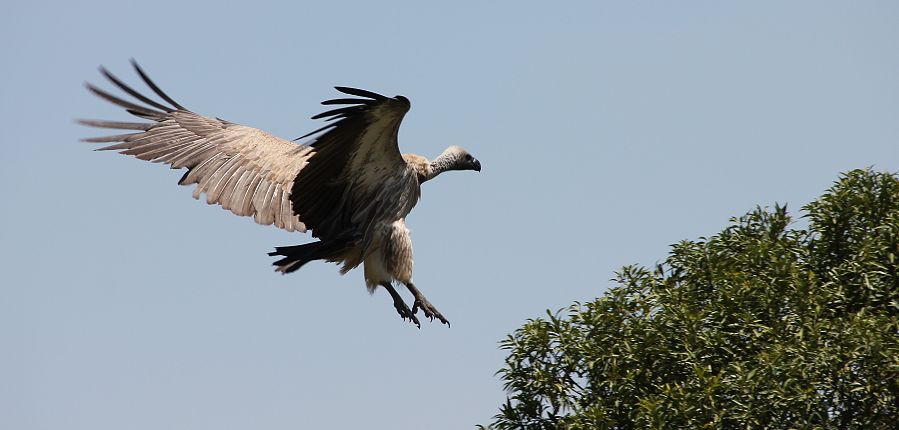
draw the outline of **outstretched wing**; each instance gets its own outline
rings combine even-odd
[[[113,150],[148,161],[169,164],[173,169],[182,168],[189,169],[179,181],[181,185],[197,184],[193,197],[198,199],[205,192],[207,204],[217,204],[240,216],[253,216],[257,224],[272,225],[291,231],[305,231],[306,227],[292,209],[289,197],[294,178],[315,151],[310,147],[279,138],[261,130],[199,115],[181,106],[157,87],[133,59],[133,66],[147,86],[169,105],[157,102],[137,92],[102,67],[100,72],[120,89],[144,104],[127,101],[89,84],[87,88],[99,97],[125,108],[129,113],[152,122],[120,122],[96,120],[79,120],[83,125],[133,131],[125,134],[83,139],[88,142],[120,142],[97,150]]]
[[[294,213],[300,215],[306,225],[313,230],[314,236],[324,239],[358,240],[361,236],[370,236],[372,226],[382,222],[392,222],[404,216],[415,202],[407,203],[418,198],[417,180],[408,167],[398,148],[397,136],[402,119],[411,106],[407,98],[400,96],[390,98],[368,91],[344,87],[335,87],[338,91],[362,98],[345,98],[323,101],[323,105],[347,105],[316,115],[313,119],[324,118],[331,123],[303,137],[317,135],[311,145],[315,153],[306,167],[299,171],[293,185],[290,198],[293,204]]]
[[[257,223],[265,225],[273,224],[288,231],[313,229],[315,237],[344,239],[368,233],[375,218],[404,211],[410,200],[418,200],[417,187],[412,195],[392,196],[391,191],[409,189],[413,184],[397,145],[398,128],[411,103],[404,97],[389,98],[369,91],[336,86],[337,91],[360,97],[329,100],[321,104],[345,106],[317,115],[312,119],[325,118],[329,124],[301,138],[313,136],[312,144],[302,145],[276,137],[261,130],[197,114],[183,107],[158,88],[133,59],[132,65],[145,84],[168,105],[156,101],[136,91],[103,68],[100,72],[117,87],[143,104],[128,101],[89,84],[87,88],[96,95],[149,122],[124,122],[93,120],[79,120],[83,125],[130,131],[124,134],[84,139],[88,142],[119,142],[98,150],[113,150],[148,161],[168,164],[173,169],[188,168],[178,184],[196,186],[193,196],[206,195],[207,204],[218,204],[238,215],[253,216]]]

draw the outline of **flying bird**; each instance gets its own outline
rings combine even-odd
[[[83,125],[125,131],[109,136],[89,138],[82,141],[113,144],[97,150],[110,150],[151,162],[168,164],[172,169],[187,169],[178,184],[195,187],[193,197],[198,200],[205,193],[205,200],[241,216],[252,216],[257,224],[276,226],[287,231],[310,232],[317,241],[300,245],[277,247],[268,255],[280,257],[274,264],[278,272],[289,273],[316,259],[342,264],[341,275],[363,264],[365,282],[370,294],[382,286],[391,296],[398,315],[419,327],[418,309],[432,321],[436,318],[449,327],[449,321],[430,303],[412,281],[413,249],[405,219],[420,198],[422,184],[449,170],[481,170],[480,162],[460,146],[450,146],[432,161],[415,154],[400,154],[397,137],[402,119],[412,104],[403,96],[388,97],[362,89],[335,87],[338,92],[355,97],[326,100],[321,104],[340,106],[311,118],[325,119],[328,124],[295,140],[309,139],[303,144],[279,138],[262,130],[198,114],[175,102],[154,83],[134,60],[130,61],[142,81],[163,101],[157,101],[135,90],[101,66],[100,72],[117,88],[134,99],[129,101],[86,82],[87,90],[146,121],[134,122],[79,120]],[[411,310],[393,285],[403,283],[415,299]]]

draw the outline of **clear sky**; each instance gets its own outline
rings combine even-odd
[[[757,204],[788,203],[795,211],[829,187],[841,171],[868,166],[899,171],[899,3],[892,1],[776,1],[476,2],[428,7],[422,2],[158,2],[8,2],[0,16],[0,118],[2,210],[0,218],[0,429],[293,429],[304,428],[459,429],[489,422],[505,396],[495,372],[504,362],[496,343],[530,317],[602,294],[619,266],[636,263],[650,265],[665,257],[669,243],[714,233]],[[113,153],[99,153],[77,139],[103,133],[73,124],[73,118],[129,119],[129,115],[86,92],[83,81],[106,85],[95,68],[102,64],[130,83],[138,82],[127,65],[134,56],[165,91],[192,110],[295,138],[321,125],[307,118],[323,110],[318,102],[335,96],[334,84],[408,96],[413,104],[400,132],[401,150],[433,157],[449,144],[463,145],[482,161],[483,171],[447,174],[424,186],[422,199],[408,220],[415,244],[417,285],[453,324],[424,323],[420,330],[398,318],[386,293],[367,294],[360,270],[340,278],[336,266],[318,262],[286,277],[273,273],[267,253],[275,246],[305,243],[310,237],[265,227],[190,198],[191,189],[175,185],[182,173]]]

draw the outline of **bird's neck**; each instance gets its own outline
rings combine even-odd
[[[454,157],[450,154],[444,153],[439,156],[429,163],[428,174],[426,180],[432,179],[446,171],[451,170],[454,162]]]

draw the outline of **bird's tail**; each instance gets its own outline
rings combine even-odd
[[[276,247],[274,251],[267,254],[271,256],[280,256],[285,257],[272,263],[276,267],[276,271],[286,274],[296,271],[309,262],[317,260],[326,260],[333,261],[337,260],[342,253],[348,249],[346,242],[338,241],[319,241],[300,245]]]

